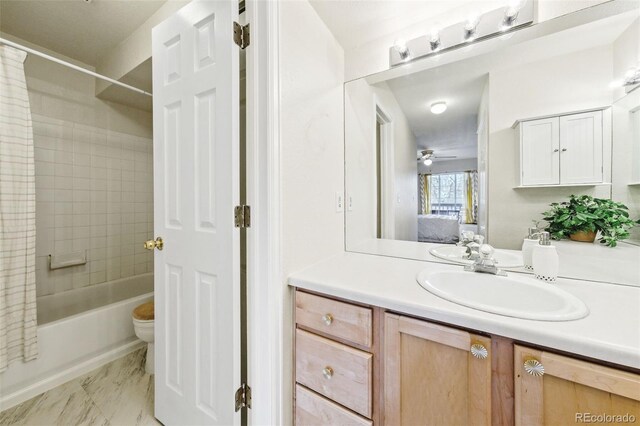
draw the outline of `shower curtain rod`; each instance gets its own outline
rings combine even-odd
[[[92,76],[99,79],[107,81],[111,83],[138,93],[152,97],[152,94],[141,89],[129,85],[116,80],[94,72],[85,68],[78,66],[30,48],[8,40],[0,38],[0,43],[34,55],[51,61],[75,70]]]

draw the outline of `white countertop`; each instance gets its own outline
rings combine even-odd
[[[416,280],[416,275],[425,268],[433,271],[462,270],[459,266],[365,254],[345,252],[290,276],[289,284],[296,287],[375,306],[398,312],[459,326],[524,342],[556,349],[634,368],[640,369],[640,288],[634,287],[568,279],[559,279],[555,285],[577,296],[588,306],[590,313],[587,317],[579,320],[562,322],[551,322],[519,319],[484,312],[458,305],[433,295],[421,287]]]

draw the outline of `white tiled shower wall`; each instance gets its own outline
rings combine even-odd
[[[150,139],[33,114],[33,124],[36,166],[37,276],[38,296],[50,294],[153,271],[153,253],[145,250],[142,243],[153,235],[152,143]],[[88,264],[50,271],[48,255],[67,253],[86,249]]]

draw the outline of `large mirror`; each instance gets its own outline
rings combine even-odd
[[[621,81],[630,68],[640,66],[640,9],[615,9],[604,4],[585,13],[568,15],[509,34],[399,66],[384,72],[345,83],[346,249],[353,251],[431,261],[465,263],[463,241],[476,234],[496,249],[495,256],[503,268],[525,273],[521,250],[524,238],[532,227],[551,230],[560,256],[560,276],[640,286],[640,228],[632,228],[628,237],[621,231],[622,223],[601,243],[607,232],[583,233],[549,219],[552,203],[568,202],[573,195],[578,203],[591,202],[583,196],[625,204],[633,221],[640,218],[640,89]]]

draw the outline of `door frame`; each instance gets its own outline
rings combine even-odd
[[[251,43],[246,49],[247,107],[246,160],[247,204],[251,206],[251,226],[247,231],[247,381],[252,390],[252,407],[248,412],[248,423],[257,425],[286,424],[291,417],[291,386],[284,376],[286,371],[290,371],[290,352],[285,351],[285,344],[289,342],[286,311],[291,299],[282,272],[281,259],[280,128],[279,47],[279,2],[255,0],[245,0],[246,22],[250,23]]]
[[[382,103],[378,97],[374,94],[373,101],[373,108],[374,126],[380,123],[380,152],[376,153],[375,159],[380,154],[380,176],[382,181],[381,190],[381,239],[395,239],[395,233],[395,157],[394,124],[393,117]],[[373,168],[375,181],[377,181],[376,165],[374,163]],[[376,134],[374,131],[373,147],[377,147]]]

